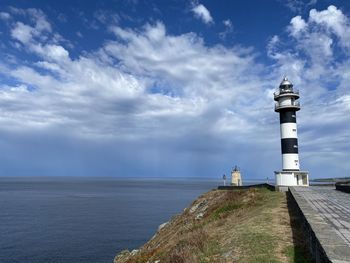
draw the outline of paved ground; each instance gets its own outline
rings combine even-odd
[[[333,227],[335,232],[350,246],[350,194],[338,191],[333,187],[319,187],[314,186],[306,188],[296,187],[295,189],[308,203],[315,211],[317,211],[322,218]]]
[[[350,194],[338,191],[333,187],[320,186],[322,187],[311,186],[313,187],[291,187],[292,193],[299,205],[304,215],[315,232],[322,246],[326,250],[329,257],[343,259],[340,261],[331,261],[334,262],[350,262],[350,235]]]

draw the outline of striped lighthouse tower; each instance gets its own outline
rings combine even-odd
[[[293,89],[293,84],[285,77],[282,81],[279,87],[279,90],[274,93],[274,100],[276,101],[275,108],[275,112],[279,112],[280,118],[281,148],[282,152],[282,171],[275,171],[276,188],[281,191],[287,191],[289,186],[308,186],[308,172],[304,171],[300,171],[299,157],[298,152],[298,139],[297,134],[296,111],[300,111],[299,96],[299,92]]]

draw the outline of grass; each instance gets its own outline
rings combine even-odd
[[[215,254],[216,255],[220,254],[221,251],[219,243],[215,240],[210,240],[205,247],[204,251],[202,251],[202,253],[199,257],[199,263],[205,263],[214,262],[215,258]]]
[[[306,263],[310,262],[310,261],[304,248],[297,246],[293,246],[291,245],[286,248],[284,252],[289,260],[289,262],[298,263]]]
[[[172,263],[195,262],[204,263],[215,262],[213,258],[215,255],[220,254],[220,247],[218,242],[214,239],[210,238],[207,232],[203,229],[199,229],[188,233],[187,235],[180,240],[177,241],[175,248],[170,251],[166,256],[162,255],[163,257],[164,258],[162,262],[168,263]],[[158,255],[159,258],[161,255]]]
[[[240,262],[244,263],[257,262],[288,262],[301,263],[308,262],[302,243],[294,244],[293,234],[301,230],[294,229],[298,224],[291,224],[291,218],[288,211],[286,195],[278,192],[272,192],[266,189],[252,189],[237,191],[212,191],[198,198],[192,205],[199,204],[204,201],[209,204],[201,220],[195,219],[197,212],[193,213],[188,209],[180,216],[175,217],[156,237],[147,243],[138,254],[126,261],[117,261],[122,263],[137,262],[152,262],[159,260],[163,263],[183,263]]]
[[[272,192],[265,190],[257,191],[256,202],[249,215],[249,218],[240,224],[236,229],[236,245],[241,252],[238,262],[280,262],[278,257],[276,257],[276,252],[278,243],[278,239],[273,231],[273,226],[271,223],[273,219],[273,214],[268,210],[271,208],[276,206],[280,201],[281,197],[280,193]]]
[[[256,197],[257,201],[255,205],[250,209],[248,218],[234,229],[236,235],[235,240],[235,244],[238,249],[240,256],[237,262],[284,262],[303,263],[310,262],[305,248],[302,248],[303,244],[294,244],[295,240],[294,233],[301,234],[301,229],[291,229],[291,227],[298,227],[298,224],[290,224],[289,212],[286,204],[287,202],[285,193],[263,191],[259,191]]]
[[[240,257],[239,262],[279,262],[276,258],[275,248],[277,244],[277,240],[274,236],[263,229],[255,228],[250,225],[250,229],[244,229],[238,234],[238,238],[236,244],[240,249],[241,253]]]
[[[212,217],[216,220],[222,218],[226,216],[235,210],[240,208],[244,205],[241,203],[231,202],[233,203],[230,203],[221,207],[217,208],[212,215]]]

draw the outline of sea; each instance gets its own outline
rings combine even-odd
[[[0,177],[0,263],[76,263],[80,262],[89,263],[111,263],[118,252],[125,249],[136,249],[149,240],[155,233],[159,225],[170,220],[173,216],[183,211],[196,197],[223,184],[217,180],[193,178],[132,178],[82,177]]]

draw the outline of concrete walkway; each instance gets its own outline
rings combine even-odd
[[[317,239],[318,243],[323,251],[321,254],[325,253],[331,262],[350,262],[350,194],[336,191],[334,187],[328,187],[290,187],[290,190],[299,207],[311,229],[312,237],[309,239]],[[318,262],[324,262],[322,259],[325,255],[321,256],[321,258]]]

